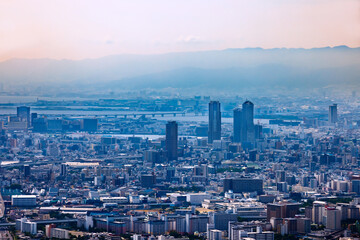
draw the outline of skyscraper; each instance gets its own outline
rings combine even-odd
[[[30,107],[22,106],[18,107],[17,108],[17,116],[20,120],[21,121],[26,121],[28,124],[29,127],[30,123]]]
[[[262,125],[258,124],[256,124],[255,126],[254,124],[255,135],[255,139],[261,139],[263,134],[263,130],[261,129],[263,129]]]
[[[178,156],[178,125],[176,121],[169,121],[166,125],[166,148],[168,160],[177,160]]]
[[[242,109],[240,108],[235,108],[234,111],[234,127],[233,125],[234,133],[234,137],[233,141],[236,142],[254,142],[255,138],[254,114],[254,105],[253,103],[249,101],[245,101],[242,105]]]
[[[34,120],[38,118],[38,114],[36,113],[31,113],[31,127],[32,125],[34,121]]]
[[[209,143],[213,143],[214,140],[221,140],[221,117],[220,102],[218,101],[210,101],[209,106],[209,120],[208,137],[208,141]]]
[[[254,119],[254,104],[251,102],[247,100],[242,105],[243,118],[243,122],[244,122],[242,126],[243,127],[242,131],[244,132],[244,140],[248,142],[253,142],[255,138]]]
[[[93,118],[90,118],[86,119],[82,119],[81,124],[81,128],[83,131],[92,132],[96,132],[98,129],[98,119]]]
[[[30,166],[28,165],[24,165],[24,177],[29,177],[31,172]]]
[[[61,164],[60,175],[62,176],[66,176],[67,172],[67,165],[65,164]]]
[[[242,141],[242,134],[241,130],[242,118],[242,109],[239,107],[238,107],[233,110],[233,132],[234,130],[233,137],[233,141],[238,143]]]
[[[329,108],[329,123],[332,124],[336,123],[338,121],[337,110],[337,104],[332,104],[334,105],[330,105]]]

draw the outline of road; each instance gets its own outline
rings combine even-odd
[[[0,231],[0,240],[13,240],[13,239],[9,231]]]
[[[5,207],[3,199],[1,195],[1,192],[0,194],[0,218],[3,218],[5,213]]]

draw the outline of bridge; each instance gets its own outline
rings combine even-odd
[[[137,118],[138,117],[154,117],[159,116],[163,117],[168,116],[172,116],[176,117],[178,115],[185,116],[185,111],[183,112],[146,112],[148,113],[144,112],[145,113],[139,112],[131,114],[125,113],[110,115],[104,115],[105,117],[114,116],[115,118],[120,117],[126,118],[129,117]],[[96,114],[95,116],[97,116]],[[103,116],[102,114],[101,116]]]
[[[50,224],[68,223],[77,223],[77,219],[52,219],[48,220],[34,220],[30,221],[39,224],[45,225]],[[17,224],[13,222],[9,222],[7,223],[0,223],[0,228],[5,227],[15,226]]]
[[[169,116],[185,116],[187,112],[185,111],[171,111],[161,112],[139,111],[110,111],[103,110],[105,111],[98,110],[100,111],[74,110],[68,110],[64,111],[50,110],[52,109],[46,110],[45,109],[39,111],[33,110],[34,112],[38,112],[38,115],[55,116],[79,117],[89,116],[93,117],[120,118],[125,118],[150,117],[154,117],[158,116],[162,117]],[[15,114],[1,114],[0,116],[6,116],[13,115]]]

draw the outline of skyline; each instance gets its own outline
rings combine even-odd
[[[323,239],[360,240],[360,22],[360,0],[70,0],[0,0],[0,239],[45,240],[49,239],[116,240],[317,240]]]
[[[223,1],[209,1],[199,0],[191,3],[177,0],[169,2],[164,0],[148,1],[138,0],[130,2],[120,1],[109,1],[106,5],[98,1],[57,1],[47,2],[40,0],[36,1],[1,1],[0,6],[0,36],[6,36],[0,38],[0,62],[13,58],[35,58],[74,59],[97,58],[109,55],[126,54],[159,54],[173,52],[186,52],[235,48],[259,47],[264,48],[313,48],[330,46],[345,45],[355,48],[360,46],[360,32],[353,29],[360,29],[360,2],[355,0],[330,0],[308,1],[310,0],[292,1],[277,0],[271,1],[259,0],[250,2],[229,0]]]

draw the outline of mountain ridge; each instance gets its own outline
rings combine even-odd
[[[274,83],[278,86],[284,86],[291,87],[290,81],[293,87],[312,86],[321,87],[328,86],[327,82],[332,84],[341,86],[341,81],[348,85],[356,84],[360,76],[360,48],[350,48],[346,46],[331,47],[308,49],[272,49],[250,48],[172,53],[152,55],[111,55],[97,59],[75,60],[33,59],[15,59],[0,63],[0,82],[9,86],[24,86],[31,88],[47,86],[50,88],[56,86],[75,86],[84,91],[88,88],[105,88],[112,89],[112,85],[122,89],[126,88],[131,89],[151,88],[158,89],[171,86],[181,89],[201,86],[205,88],[216,88],[231,89],[233,84],[241,88],[246,85],[259,86],[264,85],[272,87],[270,83]]]
[[[11,58],[1,61],[0,60],[0,64],[1,64],[8,61],[19,60],[42,60],[65,61],[71,61],[75,62],[79,61],[94,60],[106,58],[110,57],[125,56],[154,56],[163,55],[180,54],[185,53],[183,54],[192,53],[217,52],[226,51],[231,51],[254,50],[263,50],[267,51],[276,50],[311,50],[334,49],[339,49],[360,50],[360,47],[350,47],[346,45],[338,45],[333,47],[329,46],[322,47],[306,48],[289,48],[285,47],[275,48],[250,47],[242,48],[228,48],[217,50],[209,50],[195,51],[173,52],[162,53],[146,54],[134,54],[130,53],[122,54],[112,54],[104,56],[98,57],[89,58],[75,59],[71,59],[67,58],[59,59],[46,57],[42,58],[23,58],[19,57]]]

